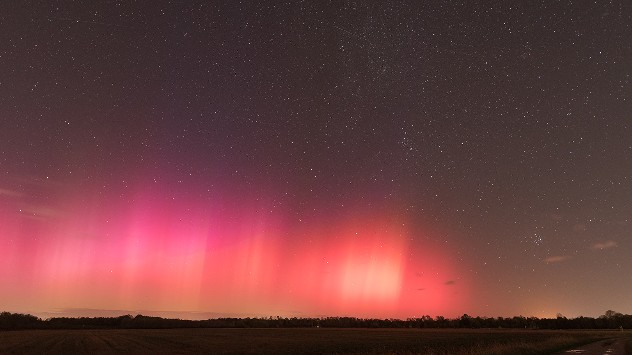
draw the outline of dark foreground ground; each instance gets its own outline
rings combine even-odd
[[[625,342],[632,337],[632,332],[594,331],[510,330],[495,329],[477,330],[460,329],[454,330],[388,329],[342,329],[301,328],[297,329],[174,329],[154,330],[140,329],[118,330],[37,330],[0,332],[0,354],[199,354],[395,354],[550,354],[574,348],[580,345],[608,339],[623,338]]]
[[[563,353],[559,353],[558,355],[576,354],[587,355],[626,355],[626,344],[629,349],[632,345],[632,342],[628,343],[627,339],[620,338],[618,339],[612,339],[604,340],[593,343],[583,346],[564,351]]]

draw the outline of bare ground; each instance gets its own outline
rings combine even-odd
[[[464,329],[448,330],[396,329],[332,329],[301,328],[297,329],[163,329],[159,330],[139,329],[117,330],[41,330],[0,332],[0,354],[201,354],[414,354],[540,354],[565,353],[563,349],[573,349],[580,344],[622,337],[632,337],[632,333],[593,331],[508,330],[487,329],[475,330]]]

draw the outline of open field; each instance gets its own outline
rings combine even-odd
[[[163,329],[159,330],[141,329],[111,330],[37,330],[0,332],[0,354],[59,354],[76,353],[103,354],[107,353],[144,354],[151,353],[188,354],[192,353],[237,354],[386,354],[550,354],[582,344],[610,338],[632,337],[632,332],[598,331],[555,331],[551,330],[455,329],[347,329],[294,328],[290,329]]]

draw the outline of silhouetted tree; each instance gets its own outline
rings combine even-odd
[[[29,314],[22,314],[6,312],[2,312],[0,315],[0,329],[5,330],[27,329],[31,329],[38,328],[41,324],[41,319]]]

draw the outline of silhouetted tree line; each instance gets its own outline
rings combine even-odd
[[[116,317],[81,317],[77,318],[63,317],[56,317],[43,320],[30,314],[24,314],[5,312],[0,313],[0,330],[39,329],[125,329],[198,328],[300,328],[314,327],[333,328],[515,328],[538,329],[632,329],[632,315],[626,315],[609,310],[603,315],[597,318],[585,317],[569,318],[559,315],[555,318],[543,318],[516,316],[511,318],[473,317],[466,314],[458,318],[450,319],[440,316],[433,318],[427,315],[419,318],[409,318],[405,320],[395,319],[370,319],[350,317],[296,318],[271,317],[267,318],[222,318],[203,320],[194,320],[172,319],[140,315],[133,316],[127,315]]]

